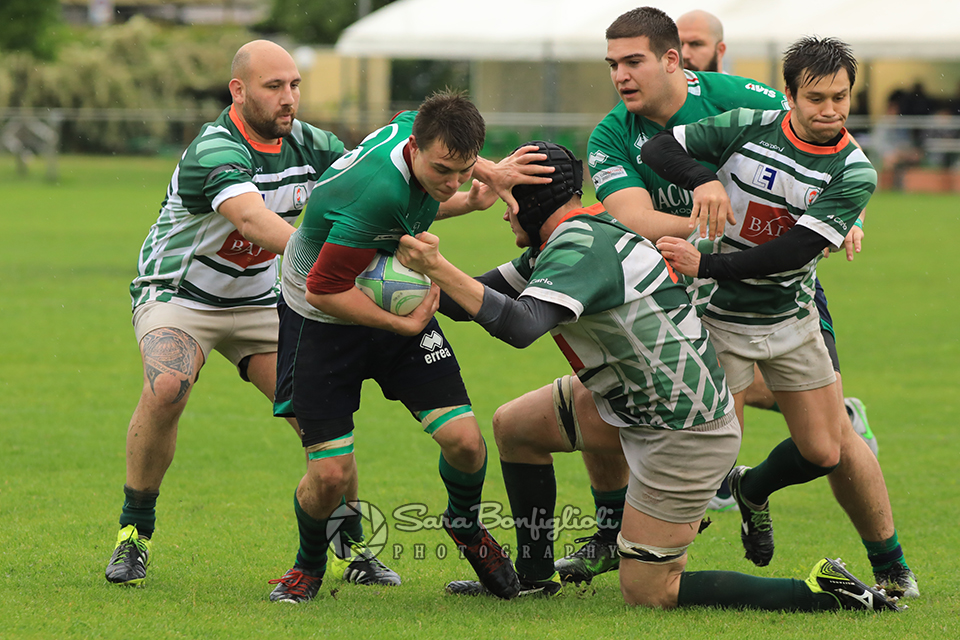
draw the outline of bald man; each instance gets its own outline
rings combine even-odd
[[[676,22],[682,46],[683,67],[693,71],[699,71],[718,72],[722,71],[722,60],[727,47],[723,40],[723,25],[717,17],[703,10],[693,10],[679,17]]]
[[[213,123],[207,123],[183,155],[168,186],[157,221],[150,230],[138,256],[138,274],[130,286],[135,333],[143,361],[143,388],[127,432],[125,496],[116,547],[104,574],[110,583],[139,586],[146,576],[155,522],[155,508],[162,480],[174,456],[179,420],[202,367],[215,349],[235,365],[242,381],[250,382],[272,402],[276,377],[278,273],[277,255],[282,252],[317,179],[345,150],[335,135],[296,120],[301,78],[294,60],[282,47],[263,39],[244,44],[234,58],[229,86],[232,102]],[[230,437],[230,425],[224,425],[223,437]]]

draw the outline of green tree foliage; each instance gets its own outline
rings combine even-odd
[[[243,29],[163,28],[141,17],[134,17],[126,23],[76,34],[74,40],[63,45],[56,61],[39,63],[28,54],[16,53],[0,57],[0,107],[87,109],[97,111],[112,109],[142,110],[151,109],[203,110],[207,114],[216,113],[230,102],[228,88],[231,59],[240,45],[254,38]],[[176,146],[181,143],[174,124],[145,118],[139,121],[66,121],[63,141],[68,149],[84,151],[126,151],[155,148],[158,140],[167,139]]]
[[[48,60],[54,57],[56,49],[55,29],[60,23],[59,0],[3,0],[0,4],[0,50],[27,52],[40,59]]]
[[[270,32],[280,32],[288,35],[301,43],[310,44],[334,44],[343,30],[358,19],[358,2],[354,0],[273,0],[271,12],[268,18],[256,28]],[[370,0],[370,10],[373,11],[393,2],[395,0]]]

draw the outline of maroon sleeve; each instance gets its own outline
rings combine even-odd
[[[341,293],[348,290],[354,286],[356,277],[366,268],[373,259],[378,249],[373,248],[353,248],[327,242],[323,246],[307,277],[306,287],[309,292],[322,295]]]

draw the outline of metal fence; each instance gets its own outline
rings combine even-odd
[[[32,156],[45,156],[55,172],[55,157],[58,152],[104,152],[178,155],[195,136],[202,124],[214,120],[221,109],[8,109],[0,109],[0,146],[25,162]],[[953,169],[960,163],[960,116],[851,116],[846,124],[878,167],[891,164],[925,166]],[[559,142],[584,155],[589,134],[605,114],[563,113],[519,113],[489,112],[484,114],[488,130],[486,154],[492,157],[504,156],[526,139],[549,139]],[[302,109],[299,118],[333,132],[350,148],[357,144],[366,133],[383,123],[390,114],[354,112],[339,114],[314,114]],[[115,126],[110,130],[119,148],[103,148],[94,137],[108,125]]]

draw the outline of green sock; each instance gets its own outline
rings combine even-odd
[[[898,538],[896,530],[892,537],[880,542],[873,542],[862,540],[865,547],[874,572],[885,570],[890,568],[896,564],[902,564],[904,567],[909,568],[906,562],[901,546],[898,542]]]
[[[627,487],[616,490],[604,492],[598,491],[591,486],[591,492],[593,496],[596,508],[596,516],[598,531],[603,538],[609,540],[615,540],[621,528]]]
[[[530,580],[546,580],[554,574],[554,560],[553,521],[556,502],[556,481],[552,464],[542,465],[507,462],[500,460],[517,536],[517,548],[515,566],[519,575]]]
[[[449,463],[441,452],[439,464],[439,472],[447,491],[448,497],[447,511],[450,517],[451,527],[456,535],[465,539],[469,539],[479,531],[478,516],[478,508],[481,498],[487,463],[486,457],[479,471],[471,473],[458,470]]]
[[[808,482],[828,474],[837,466],[822,467],[805,460],[792,439],[787,438],[775,447],[764,461],[744,474],[740,486],[743,497],[755,506],[762,506],[767,502],[769,495],[784,487]]]
[[[316,520],[304,511],[295,495],[294,507],[297,519],[300,541],[300,546],[296,558],[296,567],[314,572],[318,575],[323,575],[327,561],[327,550],[329,543],[327,532],[327,519]]]
[[[680,579],[678,598],[678,606],[705,606],[725,608],[743,608],[805,612],[839,609],[839,603],[834,596],[826,592],[814,593],[803,580],[759,577],[728,571],[683,572]]]
[[[125,498],[119,522],[121,528],[132,524],[136,526],[139,537],[149,538],[154,534],[156,520],[155,507],[160,492],[139,491],[124,485],[123,490]]]

